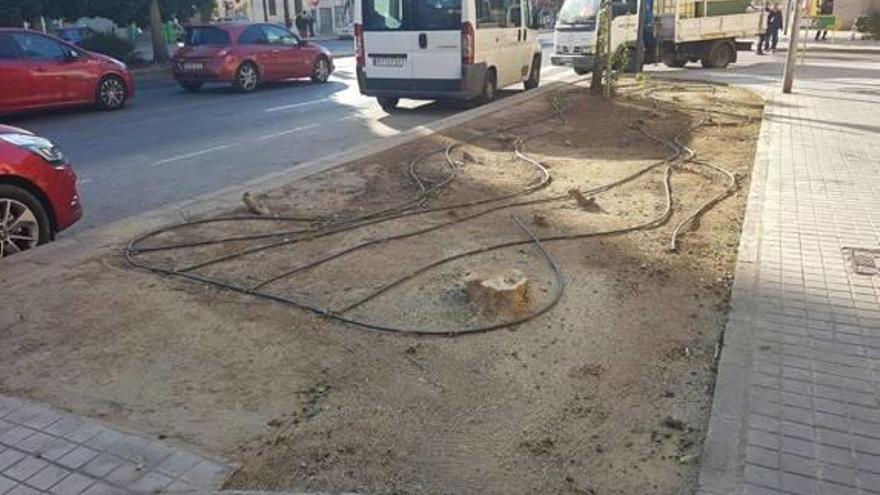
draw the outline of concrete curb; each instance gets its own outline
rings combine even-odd
[[[549,93],[581,78],[575,74],[531,91],[520,93],[486,105],[455,114],[426,125],[416,127],[387,138],[378,139],[350,149],[275,172],[189,200],[179,202],[132,217],[84,231],[68,238],[63,238],[48,245],[19,254],[4,263],[0,272],[0,284],[8,290],[18,287],[33,284],[55,273],[59,269],[84,260],[102,249],[120,249],[125,242],[148,231],[179,222],[187,218],[232,209],[241,205],[241,195],[247,191],[253,194],[260,194],[309,176],[332,169],[365,157],[459,125],[479,117],[497,112]]]

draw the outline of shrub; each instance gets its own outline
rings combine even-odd
[[[79,46],[87,50],[107,55],[116,59],[127,63],[132,61],[134,47],[132,43],[111,33],[96,33],[96,34],[80,42]]]
[[[880,39],[880,12],[876,12],[869,15],[859,16],[856,21],[856,30],[867,34],[868,39]]]

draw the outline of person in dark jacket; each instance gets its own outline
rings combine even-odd
[[[764,49],[765,51],[770,50],[775,53],[778,42],[779,32],[783,26],[783,15],[779,4],[775,4],[773,8],[769,10],[768,15],[767,33],[764,39],[765,44]]]
[[[301,11],[303,12],[297,14],[294,23],[301,38],[306,39],[308,32],[308,24],[307,15],[305,11]]]
[[[309,35],[310,38],[314,38],[315,36],[314,28],[316,20],[314,10],[313,10],[307,14],[307,23]]]

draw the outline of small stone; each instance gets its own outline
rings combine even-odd
[[[681,464],[692,464],[696,462],[698,460],[699,456],[698,454],[688,454],[690,455],[685,455],[680,457],[677,461]]]

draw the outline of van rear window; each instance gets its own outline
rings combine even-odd
[[[461,12],[462,0],[362,0],[364,31],[403,31],[414,30],[425,31],[448,30],[460,30],[461,24]]]

